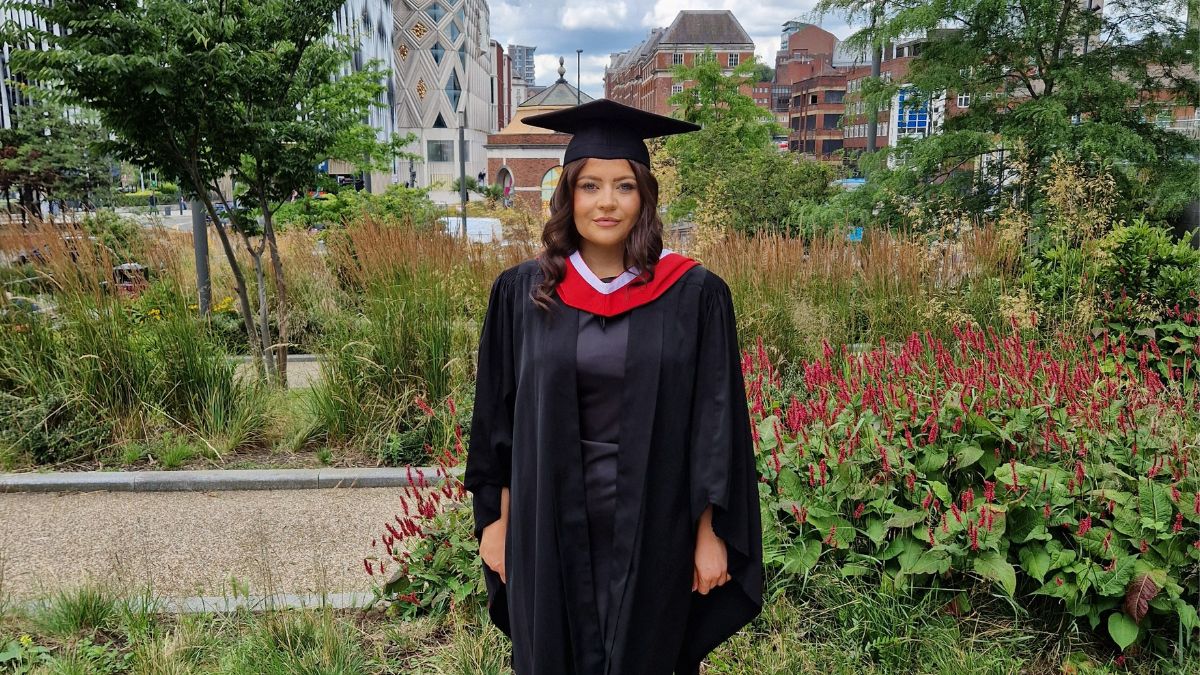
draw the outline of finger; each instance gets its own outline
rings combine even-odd
[[[499,576],[502,583],[506,584],[506,572],[503,565],[500,566],[497,572]]]
[[[693,572],[692,591],[694,592],[698,589],[699,585],[699,579],[697,570],[694,567]]]

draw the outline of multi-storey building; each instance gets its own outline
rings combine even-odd
[[[680,12],[669,27],[653,29],[644,41],[630,50],[610,55],[610,62],[605,71],[605,97],[618,102],[658,114],[669,115],[672,108],[669,102],[671,95],[680,92],[688,83],[674,81],[673,70],[676,65],[693,65],[710,49],[713,57],[727,72],[741,64],[754,60],[754,42],[730,10],[700,11],[687,10]],[[752,86],[747,84],[743,93],[752,94]]]
[[[494,113],[495,125],[491,130],[492,134],[507,125],[511,118],[513,111],[513,82],[511,56],[505,52],[498,42],[491,40],[489,46],[494,60],[491,93],[495,114]]]
[[[14,49],[26,49],[47,48],[47,45],[11,44],[5,42],[0,47],[0,129],[9,129],[20,125],[20,108],[30,102],[29,95],[21,90],[22,85],[27,84],[20,76],[12,72],[10,58]],[[26,10],[16,8],[6,3],[0,16],[6,25],[18,28],[32,28],[45,31],[48,25],[39,17]],[[51,26],[49,32],[60,34],[60,27]],[[50,0],[36,0],[41,4],[49,4]]]
[[[845,108],[844,100],[846,83],[845,75],[831,68],[821,73],[796,82],[792,87],[792,101],[789,114],[789,150],[825,161],[833,161],[837,152],[842,149],[843,141],[841,123]]]
[[[515,77],[519,77],[524,80],[526,85],[531,87],[536,85],[534,54],[536,47],[510,44],[507,49],[509,55],[512,61],[512,72]]]
[[[375,129],[378,140],[387,142],[396,131],[395,119],[396,83],[390,74],[394,71],[393,53],[393,19],[391,3],[386,0],[349,0],[333,14],[333,30],[337,33],[350,36],[357,44],[351,60],[343,66],[343,75],[358,72],[373,62],[383,71],[381,83],[384,87],[375,106],[368,112],[368,123]],[[332,176],[338,176],[355,185],[377,193],[386,189],[387,185],[398,180],[400,169],[398,160],[394,159],[389,172],[376,172],[360,177],[349,164],[342,162],[330,162],[327,169]]]
[[[398,132],[416,134],[416,143],[408,148],[425,159],[413,166],[417,186],[432,188],[431,196],[435,201],[452,202],[459,198],[450,185],[459,175],[460,151],[465,161],[467,176],[473,177],[487,168],[483,145],[497,120],[491,93],[495,60],[488,31],[489,11],[485,0],[428,0],[422,3],[392,3],[394,15],[393,43],[394,47],[395,117]],[[465,147],[459,148],[460,127],[465,135]]]

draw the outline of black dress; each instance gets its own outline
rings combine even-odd
[[[611,602],[611,570],[614,517],[615,513],[620,430],[620,408],[628,334],[627,314],[607,318],[579,311],[579,331],[577,349],[577,371],[580,414],[580,442],[582,454],[594,585],[600,625],[606,628]]]
[[[549,312],[536,307],[529,298],[542,277],[535,260],[504,271],[493,286],[480,341],[475,400],[464,483],[472,494],[477,536],[500,515],[500,491],[510,487],[510,511],[505,543],[506,584],[484,566],[491,620],[511,637],[515,675],[664,675],[696,672],[704,656],[761,612],[763,580],[759,488],[730,292],[722,279],[698,266],[687,271],[656,298],[604,323],[556,298]],[[731,581],[704,596],[692,592],[695,534],[700,516],[711,505],[714,532],[726,543]],[[611,337],[613,330],[624,330],[624,355]]]

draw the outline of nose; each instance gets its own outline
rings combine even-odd
[[[615,198],[615,191],[613,187],[609,186],[601,189],[598,201],[598,206],[603,209],[610,209],[615,208],[617,201]]]

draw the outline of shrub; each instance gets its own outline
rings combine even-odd
[[[1164,653],[1179,632],[1190,637],[1200,626],[1194,601],[1200,591],[1200,478],[1195,437],[1200,405],[1196,384],[1165,380],[1143,364],[1139,369],[1126,366],[1122,347],[1106,339],[1101,345],[1063,338],[1053,351],[1019,336],[954,329],[959,341],[952,346],[915,334],[898,347],[885,344],[861,356],[826,348],[824,357],[803,364],[798,379],[785,384],[760,348],[744,360],[766,514],[776,526],[767,528],[768,563],[786,574],[803,574],[823,560],[847,576],[878,576],[883,584],[900,588],[923,587],[953,573],[971,572],[993,582],[1005,596],[1044,595],[1061,600],[1068,612],[1105,628],[1122,649],[1139,640]]]
[[[1132,225],[1117,227],[1099,242],[1100,254],[1095,273],[1098,288],[1102,289],[1094,330],[1096,334],[1107,331],[1128,342],[1134,355],[1143,346],[1149,346],[1163,376],[1169,375],[1168,369],[1186,370],[1190,377],[1200,377],[1200,252],[1183,242],[1173,242],[1166,231],[1139,220]]]
[[[474,521],[464,487],[455,470],[466,458],[462,427],[454,401],[450,400],[437,414],[426,406],[428,417],[440,418],[443,426],[452,430],[450,437],[435,447],[442,448],[433,458],[437,463],[438,484],[429,485],[410,468],[410,483],[401,499],[402,513],[384,525],[384,532],[370,543],[377,552],[362,561],[367,574],[385,579],[375,590],[378,599],[389,602],[390,610],[406,619],[424,615],[443,616],[458,608],[473,613],[484,606],[486,598],[474,530]],[[392,574],[388,576],[389,564],[393,565]]]

